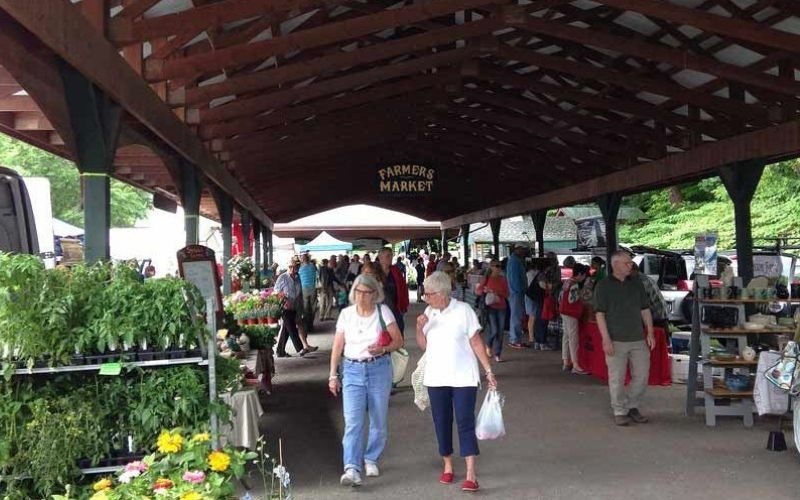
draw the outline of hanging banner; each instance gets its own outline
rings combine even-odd
[[[714,233],[701,233],[696,235],[695,240],[695,265],[694,274],[717,275],[717,242],[718,236]]]
[[[388,196],[411,197],[429,194],[433,192],[436,175],[435,169],[415,164],[402,164],[378,169],[377,174],[378,189],[380,194]]]

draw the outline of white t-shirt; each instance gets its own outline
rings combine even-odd
[[[423,331],[427,338],[426,363],[423,384],[429,387],[470,387],[478,385],[479,377],[478,362],[469,341],[481,328],[476,314],[468,304],[452,298],[449,304],[443,311],[427,307],[424,313],[430,318]]]
[[[349,306],[342,310],[338,318],[336,326],[336,332],[344,332],[345,341],[344,356],[350,359],[364,359],[372,357],[367,348],[371,345],[376,343],[381,332],[381,327],[377,312],[380,307],[384,322],[387,327],[396,321],[390,309],[386,306],[378,304],[372,314],[367,317],[360,316],[356,309],[356,305]]]

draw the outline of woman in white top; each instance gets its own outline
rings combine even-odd
[[[361,473],[365,472],[367,477],[379,476],[378,462],[387,442],[387,420],[388,406],[392,383],[392,368],[390,352],[402,347],[403,341],[395,319],[390,309],[383,305],[383,287],[371,276],[362,274],[355,279],[349,295],[351,306],[343,309],[338,317],[330,364],[329,390],[335,396],[342,391],[345,428],[343,439],[344,472],[340,481],[342,485],[361,486]],[[387,345],[381,345],[380,339],[384,330],[392,340]],[[369,417],[369,430],[366,445],[364,439],[367,416]],[[340,361],[342,361],[342,378],[341,383],[337,373]]]
[[[416,339],[419,346],[426,351],[426,364],[423,383],[428,389],[432,413],[440,453],[444,462],[444,469],[438,481],[449,485],[454,479],[452,458],[453,450],[452,433],[454,412],[458,427],[460,454],[466,461],[466,477],[461,490],[476,492],[479,488],[476,476],[476,457],[479,453],[475,429],[475,409],[478,385],[480,376],[478,362],[484,367],[488,388],[496,388],[496,380],[492,372],[485,345],[479,333],[481,328],[476,314],[468,304],[451,298],[451,279],[446,273],[438,271],[431,274],[424,282],[425,296],[428,307],[417,319]]]

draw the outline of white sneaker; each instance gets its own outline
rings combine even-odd
[[[344,486],[349,486],[356,487],[361,486],[362,482],[360,473],[353,469],[347,469],[340,479],[340,484]]]
[[[373,463],[365,463],[365,471],[367,477],[377,477],[381,474],[377,465]]]

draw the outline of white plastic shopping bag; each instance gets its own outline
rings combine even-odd
[[[504,404],[504,397],[495,389],[488,390],[476,421],[476,435],[479,440],[486,440],[497,439],[506,435],[502,414],[502,408]]]
[[[405,377],[409,358],[409,353],[403,348],[401,348],[391,352],[391,358],[393,373],[393,378],[392,383],[395,385],[399,384]]]

